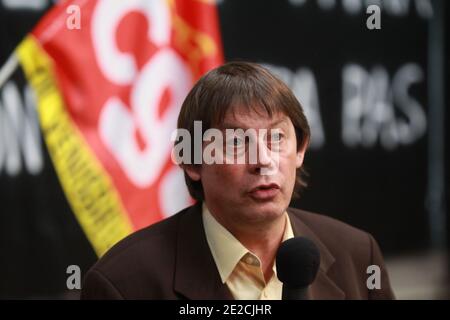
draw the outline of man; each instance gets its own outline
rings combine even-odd
[[[275,265],[276,252],[282,241],[297,236],[307,237],[318,246],[321,257],[319,271],[309,290],[309,298],[317,299],[391,299],[393,295],[380,250],[374,239],[368,234],[331,218],[288,207],[292,197],[305,185],[302,179],[302,166],[310,135],[308,123],[300,104],[287,86],[263,67],[252,63],[232,62],[213,70],[200,79],[185,99],[178,120],[178,128],[195,136],[195,123],[201,123],[202,134],[211,129],[223,133],[223,139],[216,135],[214,139],[203,139],[196,150],[195,144],[179,153],[189,192],[198,203],[165,220],[132,234],[115,246],[87,273],[82,290],[82,299],[281,299],[282,285],[277,276]],[[375,264],[380,268],[381,288],[369,289],[367,285],[367,267]],[[203,157],[201,162],[191,161],[199,154]],[[251,151],[256,147],[256,159]]]

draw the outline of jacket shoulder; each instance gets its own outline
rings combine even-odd
[[[179,218],[184,212],[184,210],[175,215],[132,233],[113,246],[93,267],[97,269],[106,269],[111,265],[116,265],[117,260],[126,261],[128,258],[133,260],[136,258],[151,254],[157,254],[157,250],[161,248],[160,244],[164,243],[165,247],[172,244],[176,241],[176,231]]]
[[[303,224],[328,250],[335,259],[335,267],[338,266],[346,270],[355,269],[362,270],[364,267],[364,271],[371,262],[372,258],[373,237],[370,234],[346,223],[327,216],[298,209],[291,210],[291,217],[295,220],[293,224]]]
[[[291,220],[294,220],[294,224],[306,226],[306,230],[310,230],[314,235],[327,249],[335,259],[334,263],[329,271],[328,275],[332,278],[339,287],[345,291],[347,299],[391,299],[395,298],[394,294],[392,290],[382,254],[380,249],[375,239],[367,232],[333,218],[319,214],[293,208],[289,208]],[[369,290],[365,283],[368,278],[367,268],[374,265],[381,269],[381,290]]]
[[[303,210],[294,208],[288,208],[294,218],[298,219],[314,232],[325,243],[335,243],[337,242],[342,244],[347,243],[363,242],[369,244],[369,239],[370,235],[365,231],[350,225],[334,218],[324,215]]]
[[[140,299],[161,296],[170,296],[169,285],[173,279],[175,263],[178,224],[182,215],[186,214],[187,208],[170,217],[133,233],[120,241],[109,250],[87,273],[84,279],[82,293],[82,298],[98,297],[107,299],[116,297]]]

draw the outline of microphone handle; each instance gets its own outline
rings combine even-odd
[[[289,287],[285,285],[283,285],[282,292],[282,300],[309,300],[308,293],[308,286],[304,287],[299,287],[293,288],[295,287]]]

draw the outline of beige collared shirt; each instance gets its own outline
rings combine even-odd
[[[207,241],[220,275],[222,283],[226,283],[234,298],[240,300],[244,299],[255,300],[259,299],[264,300],[280,300],[282,292],[282,284],[277,277],[275,262],[273,268],[273,275],[270,280],[266,283],[261,266],[260,259],[246,248],[226,229],[215,219],[209,211],[203,201],[202,212],[202,217]],[[289,217],[285,211],[286,223],[282,242],[294,237]]]

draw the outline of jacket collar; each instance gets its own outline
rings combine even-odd
[[[208,299],[234,299],[227,286],[221,282],[220,276],[212,255],[208,246],[204,230],[201,214],[201,201],[195,204],[182,213],[178,222],[178,233],[174,281],[174,290],[186,298],[199,300]],[[335,260],[329,251],[312,230],[301,221],[299,217],[288,208],[288,213],[290,218],[293,231],[295,236],[306,236],[318,246],[321,256],[320,268],[316,278],[309,291],[309,297],[312,299],[341,299],[345,298],[344,292],[327,276],[327,272]]]
[[[335,263],[335,259],[328,249],[319,238],[301,219],[298,215],[294,213],[292,209],[288,207],[287,211],[290,218],[293,230],[295,236],[301,236],[306,237],[315,243],[319,250],[321,258],[320,265],[315,281],[312,284],[308,293],[310,299],[328,300],[329,299],[337,300],[345,298],[345,294],[327,274],[330,268]]]
[[[204,230],[201,214],[201,202],[197,202],[195,205],[187,209],[181,216],[178,223],[178,233],[175,269],[174,290],[186,298],[198,300],[221,299],[234,299],[227,286],[221,282],[221,279],[213,258],[208,246]]]

